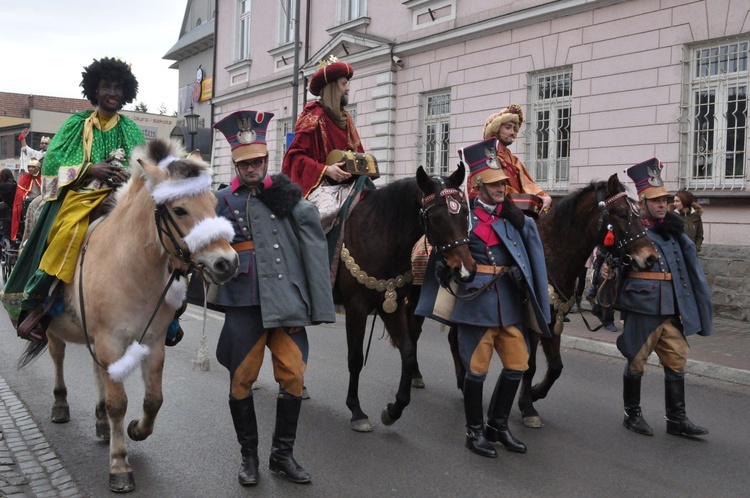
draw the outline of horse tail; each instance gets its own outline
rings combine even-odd
[[[20,369],[31,363],[45,351],[47,347],[47,342],[30,341],[21,356],[18,361],[17,368]]]

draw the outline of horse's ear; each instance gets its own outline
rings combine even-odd
[[[430,179],[428,174],[427,174],[422,166],[419,166],[417,172],[417,183],[421,190],[427,195],[432,193],[432,183]]]
[[[156,185],[166,179],[169,175],[168,171],[146,161],[139,159],[138,158],[138,162],[143,170],[144,176],[152,185]]]
[[[609,178],[607,186],[608,193],[611,195],[625,191],[624,187],[619,180],[617,173],[615,173]]]
[[[452,185],[457,187],[463,184],[465,176],[465,166],[463,162],[464,161],[460,161],[458,165],[457,170],[450,175],[449,181]]]

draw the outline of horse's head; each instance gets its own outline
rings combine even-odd
[[[465,169],[462,164],[449,177],[429,176],[420,165],[417,171],[417,182],[423,194],[422,224],[428,241],[452,271],[454,280],[458,282],[468,282],[473,280],[476,270],[476,264],[470,252],[468,245],[468,224],[469,208],[460,189],[465,175]]]
[[[155,140],[133,153],[134,175],[141,175],[155,204],[155,219],[160,242],[170,257],[171,264],[177,268],[189,269],[194,266],[202,270],[217,284],[225,283],[236,275],[239,258],[230,244],[234,236],[234,230],[229,221],[214,214],[217,201],[211,189],[212,178],[210,166],[202,160],[199,153],[192,153],[184,158],[184,150],[176,143],[163,140]]]
[[[623,262],[628,263],[639,269],[649,269],[657,260],[658,254],[646,233],[639,216],[638,204],[628,198],[624,187],[619,180],[617,174],[613,174],[602,189],[597,192],[599,199],[598,206],[600,214],[598,226],[605,245],[611,243],[618,252],[622,253]],[[606,232],[611,232],[613,236],[608,236]]]

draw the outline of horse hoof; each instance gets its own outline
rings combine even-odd
[[[542,419],[538,416],[531,416],[527,417],[523,417],[523,425],[529,428],[540,428],[544,425],[541,420]]]
[[[116,493],[126,493],[134,491],[135,487],[133,472],[131,472],[112,474],[109,475],[109,490]]]
[[[421,389],[425,388],[425,384],[423,380],[423,378],[419,377],[417,378],[413,378],[411,382],[412,389],[413,388],[417,388]]]
[[[53,406],[51,413],[51,419],[53,423],[67,423],[70,419],[70,414],[68,406]]]
[[[136,441],[141,441],[146,439],[147,435],[142,435],[137,431],[138,421],[137,419],[133,419],[128,425],[127,429],[127,433],[131,440]]]
[[[363,433],[370,432],[374,429],[370,422],[368,418],[364,418],[366,419],[354,420],[351,421],[351,427],[354,431]]]
[[[381,415],[381,420],[384,425],[389,426],[394,424],[396,420],[391,417],[388,411],[387,407],[382,410]]]
[[[96,434],[97,438],[105,441],[109,441],[110,437],[110,427],[108,423],[104,423],[96,422]]]

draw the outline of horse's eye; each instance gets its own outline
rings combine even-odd
[[[172,209],[175,215],[180,217],[184,216],[188,214],[187,210],[181,207],[176,207]]]

